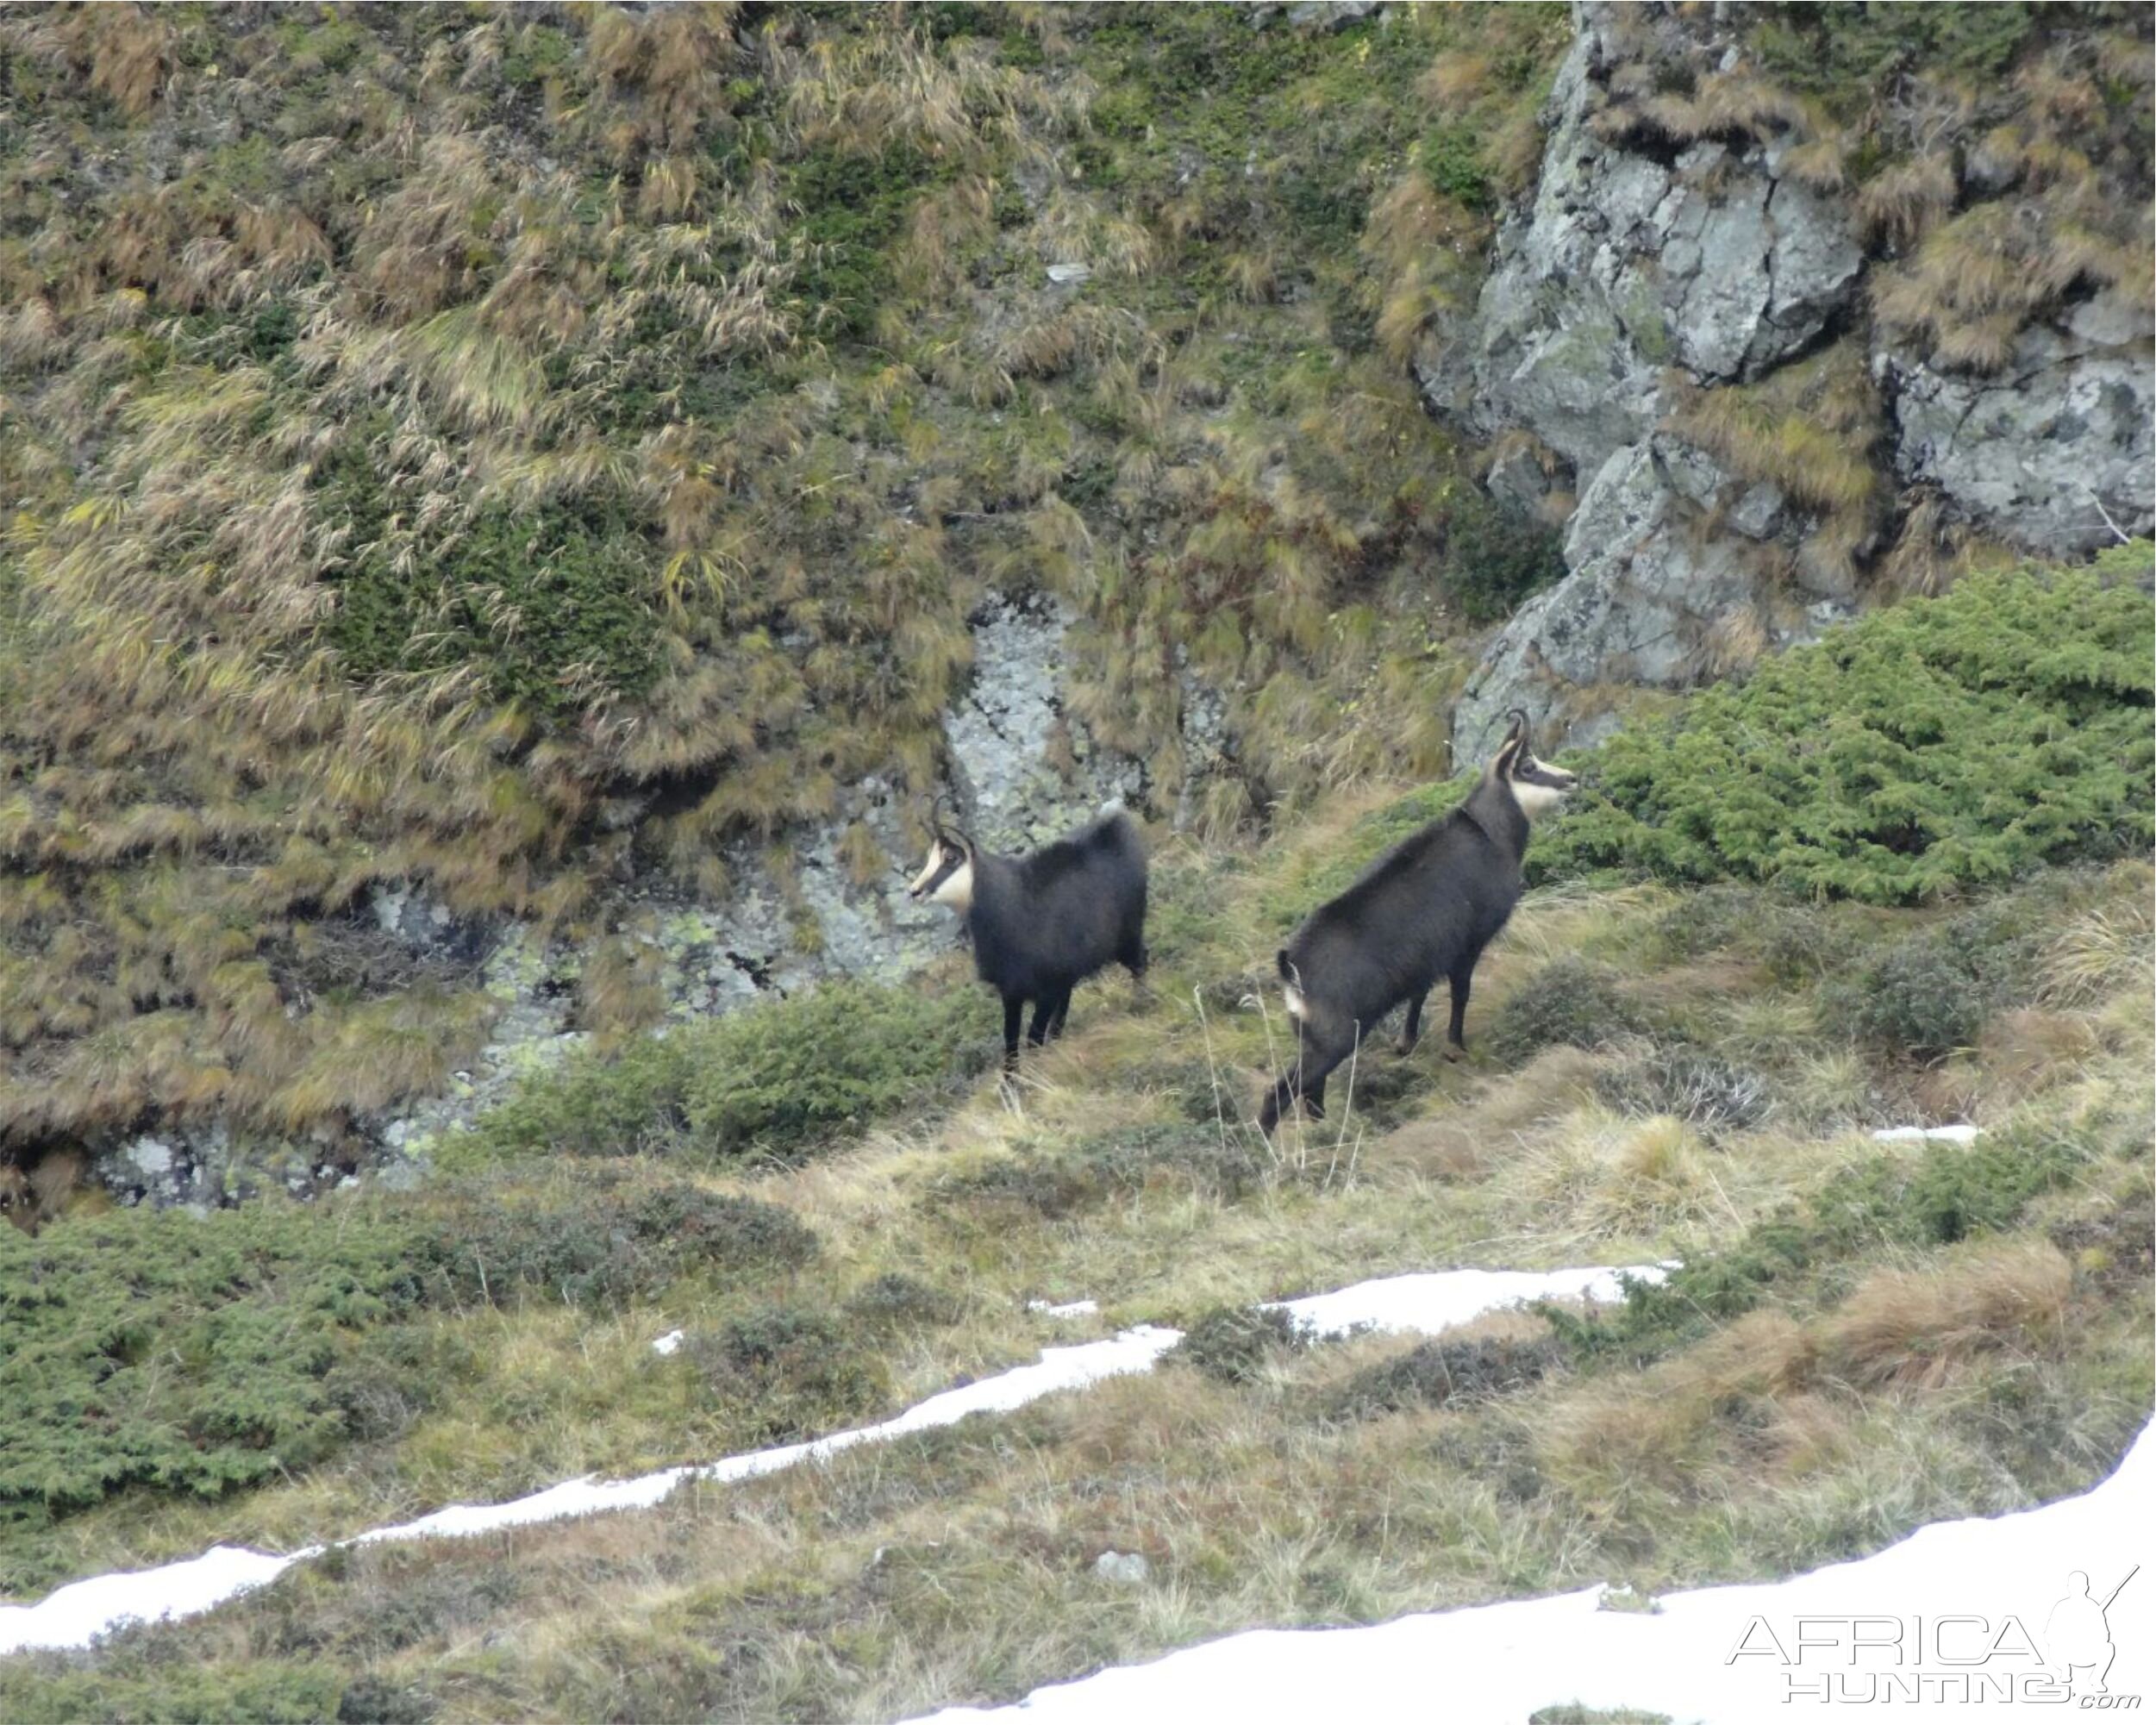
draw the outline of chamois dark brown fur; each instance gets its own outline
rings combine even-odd
[[[1137,824],[1118,809],[1064,838],[1022,856],[995,855],[942,819],[940,807],[931,816],[932,841],[927,863],[910,887],[911,896],[948,904],[964,917],[971,938],[978,975],[1002,996],[1006,1070],[1016,1068],[1025,1005],[1035,1006],[1028,1038],[1037,1047],[1061,1032],[1074,986],[1109,965],[1120,963],[1141,980],[1148,962],[1144,937],[1147,884],[1147,860]]]
[[[1299,1095],[1313,1117],[1322,1116],[1326,1079],[1397,1004],[1408,1003],[1400,1052],[1410,1053],[1419,1036],[1424,1000],[1440,978],[1449,984],[1451,1051],[1465,1052],[1464,1025],[1473,970],[1483,951],[1506,923],[1522,892],[1522,867],[1532,819],[1574,787],[1575,775],[1538,762],[1531,753],[1525,715],[1515,711],[1508,734],[1465,803],[1393,847],[1344,892],[1312,912],[1276,956],[1297,1040],[1296,1060],[1272,1087],[1260,1112],[1259,1125],[1268,1134]]]

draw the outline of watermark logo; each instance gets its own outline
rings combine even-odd
[[[2108,1619],[2109,1609],[2138,1572],[2138,1565],[2099,1597],[2086,1572],[2076,1571],[2066,1578],[2065,1592],[2044,1619],[2040,1639],[2018,1615],[1804,1615],[1777,1622],[1759,1615],[1748,1619],[1724,1663],[1779,1670],[1782,1701],[1853,1704],[2020,1703],[2070,1706],[2090,1711],[2135,1711],[2142,1705],[2140,1694],[2113,1692],[2106,1684],[2116,1653]]]
[[[2068,1578],[2068,1592],[2053,1609],[2045,1625],[2045,1645],[2054,1665],[2077,1697],[2104,1697],[2109,1693],[2103,1683],[2115,1656],[2108,1623],[2108,1610],[2138,1569],[2137,1565],[2100,1603],[2090,1594],[2090,1578],[2085,1572],[2073,1572]]]

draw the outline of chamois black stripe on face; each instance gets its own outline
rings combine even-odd
[[[933,896],[958,870],[966,866],[967,859],[963,851],[949,845],[939,842],[931,864],[914,880],[909,888],[909,896],[917,898]]]
[[[1547,766],[1533,757],[1522,755],[1513,766],[1512,776],[1515,782],[1536,784],[1556,790],[1568,790],[1577,783],[1577,776],[1566,770]]]

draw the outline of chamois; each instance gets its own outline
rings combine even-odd
[[[1464,1022],[1473,970],[1482,952],[1505,924],[1522,891],[1522,866],[1531,822],[1556,803],[1578,784],[1575,774],[1537,761],[1531,752],[1526,715],[1515,709],[1508,733],[1465,803],[1388,851],[1344,892],[1310,914],[1276,957],[1298,1045],[1296,1061],[1275,1083],[1261,1109],[1259,1126],[1268,1134],[1299,1094],[1314,1118],[1322,1116],[1326,1078],[1397,1003],[1409,1003],[1398,1051],[1410,1053],[1418,1040],[1424,1000],[1440,978],[1447,979],[1450,998],[1447,1059],[1465,1052]]]
[[[1126,812],[1115,809],[1066,837],[1021,857],[993,854],[942,818],[941,798],[930,815],[931,842],[926,864],[910,886],[909,896],[949,905],[964,918],[972,938],[978,976],[1002,995],[1006,1072],[1016,1070],[1025,1003],[1035,1003],[1028,1039],[1037,1047],[1061,1032],[1074,985],[1112,963],[1121,963],[1141,981],[1148,961],[1143,937],[1147,884],[1146,859],[1137,825]]]

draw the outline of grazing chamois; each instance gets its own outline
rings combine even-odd
[[[1527,716],[1515,709],[1506,736],[1465,803],[1393,847],[1340,895],[1312,912],[1276,957],[1298,1045],[1296,1061],[1275,1083],[1260,1111],[1260,1128],[1269,1134],[1299,1094],[1313,1118],[1322,1116],[1326,1078],[1397,1003],[1409,1003],[1399,1051],[1409,1053],[1418,1039],[1424,1000],[1440,978],[1450,986],[1449,1059],[1465,1051],[1464,1021],[1474,966],[1507,921],[1522,892],[1522,865],[1531,822],[1576,786],[1576,775],[1538,761],[1531,752]]]
[[[1147,885],[1147,860],[1136,822],[1118,808],[1072,834],[1023,856],[1002,856],[983,850],[967,833],[944,822],[941,798],[930,815],[931,842],[926,864],[910,886],[909,896],[949,905],[965,920],[971,937],[978,975],[1003,997],[1006,1071],[1016,1070],[1024,1004],[1035,1003],[1029,1039],[1037,1047],[1061,1032],[1074,985],[1112,963],[1121,963],[1141,980],[1148,960],[1143,936]]]

